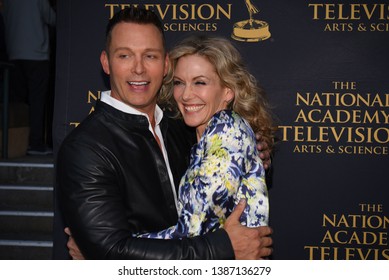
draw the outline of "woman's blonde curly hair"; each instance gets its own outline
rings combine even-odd
[[[167,105],[172,110],[178,111],[173,95],[173,82],[174,70],[178,60],[182,57],[188,55],[199,55],[206,58],[215,68],[223,86],[231,89],[235,94],[234,99],[228,104],[228,108],[233,110],[247,120],[255,133],[260,133],[268,145],[271,150],[274,143],[274,135],[275,129],[270,108],[264,92],[258,84],[255,78],[247,69],[239,52],[228,39],[220,37],[190,36],[182,41],[169,52],[170,64],[168,73],[164,80],[159,97],[158,103]]]

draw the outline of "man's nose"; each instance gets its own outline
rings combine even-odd
[[[137,74],[139,75],[143,73],[144,73],[145,69],[144,62],[142,58],[135,58],[132,71]]]

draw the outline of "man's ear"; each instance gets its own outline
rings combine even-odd
[[[101,52],[100,59],[101,64],[104,71],[108,76],[110,74],[109,61],[108,55],[106,51],[105,50]]]
[[[167,52],[165,56],[165,60],[164,64],[165,63],[164,72],[164,76],[165,78],[167,74],[168,74],[170,66],[172,65],[170,65],[169,56]]]

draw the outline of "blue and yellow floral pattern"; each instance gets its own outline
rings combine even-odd
[[[265,181],[265,172],[257,151],[255,135],[248,123],[236,113],[230,110],[224,110],[215,114],[210,120],[199,142],[192,147],[190,165],[180,182],[178,202],[179,219],[177,225],[156,233],[145,233],[137,236],[141,237],[166,239],[190,237],[200,235],[219,228],[223,226],[227,218],[241,198],[246,198],[247,206],[241,218],[241,224],[251,227],[267,225],[269,208],[267,187]]]

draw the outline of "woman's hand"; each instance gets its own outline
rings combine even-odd
[[[69,228],[67,226],[64,230],[65,232],[69,237],[67,244],[68,250],[69,250],[69,254],[72,258],[74,260],[83,260],[85,259],[75,241],[71,234],[71,232]]]
[[[257,144],[257,150],[259,151],[259,155],[262,160],[265,170],[267,170],[270,168],[271,164],[271,151],[266,141],[265,142],[260,133],[256,133],[255,136],[256,136]]]

